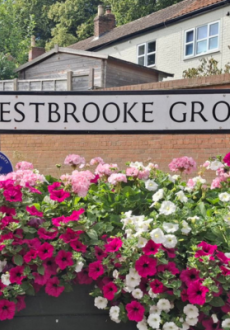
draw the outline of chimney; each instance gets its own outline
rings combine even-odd
[[[45,53],[45,49],[41,47],[36,47],[35,36],[31,36],[31,48],[29,52],[28,60],[29,62],[36,58],[37,57]]]
[[[109,6],[106,7],[106,11],[104,15],[104,10],[102,5],[99,5],[98,8],[98,15],[95,17],[94,22],[94,37],[97,38],[110,31],[116,26],[115,17],[112,13],[111,11],[111,7]]]

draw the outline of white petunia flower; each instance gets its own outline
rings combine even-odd
[[[187,324],[191,326],[195,326],[198,322],[198,318],[197,317],[193,317],[187,316],[185,320]]]
[[[159,200],[163,198],[164,194],[164,190],[163,189],[159,189],[152,197],[152,199],[154,202],[158,202]]]
[[[158,329],[160,325],[161,319],[159,314],[155,313],[156,314],[150,314],[147,320],[147,322],[151,327],[152,328],[154,329]]]
[[[182,326],[181,330],[189,330],[190,329],[190,325],[188,325],[185,321],[182,325]]]
[[[163,326],[163,328],[161,329],[166,330],[178,330],[178,328],[174,322],[166,322]]]
[[[155,229],[150,232],[151,239],[157,244],[161,244],[165,241],[165,237],[163,231],[159,228]]]
[[[164,299],[160,299],[157,303],[157,306],[159,310],[164,311],[169,311],[171,306],[169,300],[162,298]]]
[[[125,282],[126,286],[134,288],[140,284],[141,280],[138,278],[137,278],[130,274],[126,275],[126,277]]]
[[[136,299],[141,299],[143,297],[143,293],[142,290],[138,289],[134,289],[132,292],[132,296]]]
[[[175,232],[179,229],[179,225],[177,224],[165,222],[163,222],[163,228],[167,233],[171,233]]]
[[[126,292],[131,293],[132,292],[134,288],[132,287],[126,286],[122,289]]]
[[[153,293],[152,289],[149,289],[148,293],[151,298],[153,299],[158,297],[160,295],[158,294]]]
[[[165,241],[161,244],[165,245],[163,246],[170,249],[175,247],[178,241],[177,240],[176,236],[171,234],[167,235],[165,235]]]
[[[230,258],[230,253],[225,253],[225,256],[228,258]]]
[[[188,234],[191,230],[191,228],[186,221],[183,220],[182,223],[182,227],[181,232],[184,234]]]
[[[81,272],[82,269],[84,265],[85,264],[81,261],[77,261],[75,268],[75,271],[76,273]]]
[[[199,183],[200,184],[205,184],[206,182],[206,180],[200,176],[196,176],[198,177],[194,177],[192,180],[196,183],[195,184]]]
[[[112,306],[110,309],[109,313],[111,320],[116,321],[114,322],[118,323],[121,321],[119,320],[120,308],[118,306]]]
[[[215,171],[222,167],[223,167],[223,165],[220,161],[216,160],[214,161],[212,161],[208,167],[208,169],[214,170]]]
[[[112,276],[113,274],[113,278],[118,279],[119,278],[119,274],[118,270],[114,269],[116,270],[114,270]]]
[[[125,233],[127,236],[127,238],[129,238],[133,236],[133,230],[131,229],[127,229],[126,228]]]
[[[156,305],[152,305],[154,306],[151,306],[149,310],[149,314],[159,314],[160,316],[161,312]]]
[[[140,236],[138,240],[137,246],[138,248],[142,248],[145,247],[146,243],[147,245],[148,240],[147,239]]]
[[[147,323],[146,324],[146,320],[145,317],[142,321],[137,323],[137,326],[138,330],[148,330]]]
[[[98,308],[99,309],[105,309],[107,307],[108,301],[107,299],[99,296],[100,297],[96,297],[94,301],[94,306]]]
[[[7,271],[7,273],[1,275],[1,281],[5,286],[9,286],[11,283],[10,279],[10,275]]]
[[[1,261],[0,262],[0,274],[2,272],[5,267],[7,263],[7,261],[5,260]]]
[[[230,213],[228,214],[226,214],[228,215],[224,217],[224,221],[230,226]]]
[[[220,201],[225,202],[229,202],[230,200],[230,194],[229,194],[226,192],[222,193],[221,192],[218,196],[220,200]]]
[[[147,180],[145,183],[145,188],[150,191],[156,191],[158,187],[158,184],[153,180]]]
[[[194,217],[188,217],[187,220],[189,220],[193,222],[196,222],[194,221],[201,219],[197,216],[192,216]]]
[[[183,191],[180,191],[176,193],[177,198],[178,196],[179,201],[183,202],[181,203],[185,203],[189,200],[188,199],[185,195]]]
[[[169,215],[173,213],[175,213],[176,209],[176,205],[173,203],[169,201],[164,201],[161,205],[160,210],[159,208],[159,212],[160,214]]]
[[[175,183],[180,177],[180,175],[176,175],[170,176],[172,175],[168,174],[168,178],[171,182]]]
[[[222,324],[221,324],[223,328],[229,328],[230,326],[230,318],[225,319],[223,322],[222,320]]]
[[[129,274],[136,278],[137,279],[141,279],[141,276],[140,276],[135,268],[130,268],[129,270]]]
[[[142,162],[135,161],[137,162],[131,162],[129,165],[129,167],[134,167],[138,169],[140,169],[144,168],[144,166]]]
[[[187,316],[192,317],[197,317],[199,316],[199,312],[198,308],[194,305],[190,304],[188,304],[184,307],[183,311]]]
[[[211,317],[213,321],[213,323],[218,323],[219,320],[218,319],[216,314],[212,314]]]

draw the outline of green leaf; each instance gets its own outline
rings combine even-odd
[[[98,236],[96,231],[94,229],[90,229],[87,233],[88,236],[93,240],[98,240]]]
[[[206,216],[206,212],[205,205],[202,201],[201,204],[200,202],[198,206],[201,214],[204,218]]]
[[[23,259],[21,255],[15,255],[14,258],[14,262],[17,266],[21,266],[23,263]]]
[[[220,297],[215,297],[211,300],[210,304],[211,306],[216,307],[221,307],[225,305],[225,304],[224,300]]]
[[[41,265],[41,266],[38,267],[37,270],[40,275],[44,275],[45,269],[43,268],[45,267]]]

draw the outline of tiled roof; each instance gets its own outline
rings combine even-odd
[[[182,17],[186,15],[195,13],[197,10],[206,9],[208,10],[210,6],[218,4],[226,4],[228,0],[185,0],[174,5],[153,13],[149,15],[116,28],[105,34],[98,39],[95,39],[93,36],[67,47],[75,49],[89,50],[99,48],[117,41],[122,38],[130,36],[134,34],[141,33],[147,29],[156,28],[158,24],[166,23],[171,20]]]

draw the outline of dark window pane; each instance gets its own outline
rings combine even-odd
[[[209,41],[209,48],[210,50],[215,49],[219,48],[218,47],[218,37],[212,37],[214,38],[210,38]]]
[[[155,54],[150,54],[152,55],[148,55],[147,66],[154,65],[155,63]]]
[[[186,50],[185,54],[186,56],[193,55],[193,44],[188,44],[190,45],[186,45]]]
[[[207,52],[207,40],[203,40],[205,41],[198,42],[197,45],[197,54],[199,54]]]
[[[138,59],[138,63],[139,65],[143,65],[144,67],[144,57],[139,57]]]
[[[189,31],[188,33],[187,31],[186,38],[186,43],[191,42],[194,40],[194,31]]]
[[[217,35],[218,35],[219,31],[219,24],[217,23],[210,25],[210,36]]]
[[[202,39],[207,38],[207,26],[201,26],[203,27],[199,27],[197,30],[197,38],[198,40]]]
[[[156,42],[154,41],[155,42],[148,43],[148,53],[155,52],[156,50]]]
[[[145,45],[141,45],[143,46],[139,46],[138,49],[138,55],[144,55],[145,53]]]

